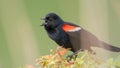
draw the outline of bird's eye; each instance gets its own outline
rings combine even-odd
[[[52,18],[49,17],[45,18],[49,21],[52,21]]]
[[[47,17],[46,19],[49,20],[51,18]]]

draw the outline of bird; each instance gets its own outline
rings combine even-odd
[[[61,47],[68,49],[66,48],[70,48],[70,50],[74,53],[71,55],[78,53],[80,51],[88,50],[88,51],[92,53],[93,52],[94,52],[91,48],[91,47],[95,47],[102,48],[106,50],[108,50],[114,52],[120,52],[120,48],[118,47],[116,47],[112,45],[102,41],[97,38],[97,37],[87,30],[78,25],[74,24],[70,22],[67,22],[60,18],[60,16],[59,16],[55,13],[50,13],[46,14],[44,18],[41,19],[44,20],[44,24],[43,22],[40,26],[44,26],[45,29],[49,37],[54,41],[60,46],[63,46]]]

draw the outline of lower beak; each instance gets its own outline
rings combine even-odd
[[[44,26],[48,24],[46,23],[44,23],[39,26]]]

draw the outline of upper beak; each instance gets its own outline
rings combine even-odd
[[[44,23],[39,26],[44,26],[48,24],[46,23]]]
[[[45,18],[41,18],[41,20],[45,20]]]

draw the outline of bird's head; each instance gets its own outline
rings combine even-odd
[[[40,25],[42,26],[54,28],[63,23],[62,19],[56,14],[54,13],[50,13],[48,14],[43,18],[41,19],[44,20],[44,23]]]

